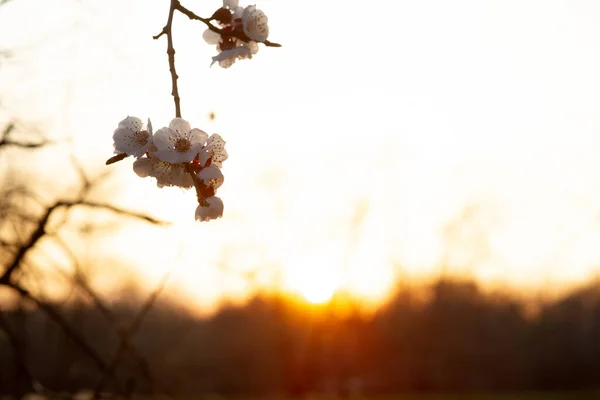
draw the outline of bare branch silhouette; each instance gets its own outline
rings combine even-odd
[[[170,271],[167,271],[164,275],[159,284],[151,294],[137,315],[129,328],[122,336],[118,347],[109,363],[108,370],[98,383],[94,392],[94,399],[98,399],[101,393],[104,389],[110,377],[114,375],[114,372],[118,366],[133,336],[139,328],[145,317],[152,307],[157,299],[164,289],[170,275]]]
[[[10,146],[17,147],[23,149],[36,149],[44,147],[51,144],[54,144],[55,142],[45,139],[36,142],[22,141],[17,141],[9,138],[9,136],[16,128],[15,122],[10,122],[4,129],[1,136],[0,143],[0,148],[6,146]]]
[[[22,373],[27,381],[29,387],[32,388],[34,380],[31,372],[28,366],[23,348],[17,335],[13,331],[3,311],[0,308],[0,330],[4,332],[12,346],[15,363],[20,372]]]
[[[69,277],[64,271],[60,270],[67,279],[73,279],[78,286],[91,298],[94,304],[111,326],[125,347],[143,375],[151,386],[151,390],[157,389],[171,398],[171,396],[166,389],[152,374],[148,362],[137,350],[134,344],[130,341],[126,331],[119,327],[117,319],[105,304],[104,302],[88,283],[80,265],[78,258],[64,241],[58,235],[54,235],[54,239],[70,258],[74,266],[75,272],[73,277]]]
[[[74,330],[61,314],[57,311],[50,304],[43,301],[18,284],[10,282],[4,285],[19,293],[23,297],[32,301],[50,317],[64,332],[72,340],[86,353],[95,364],[99,370],[108,374],[113,375],[107,364],[97,352],[86,341],[78,332]]]

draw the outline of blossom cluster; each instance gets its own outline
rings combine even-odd
[[[222,163],[229,157],[224,147],[225,142],[218,133],[210,135],[199,129],[191,127],[188,121],[181,118],[174,118],[167,127],[163,127],[154,133],[149,118],[145,128],[139,118],[129,116],[119,123],[113,135],[115,153],[124,157],[130,155],[137,158],[133,165],[133,170],[139,177],[155,177],[158,187],[173,186],[189,189],[195,187],[199,203],[195,215],[196,220],[207,221],[221,217],[224,206],[222,200],[215,196],[217,189],[224,183],[224,177],[221,171]]]
[[[243,7],[239,6],[239,0],[223,0],[223,7],[218,9],[213,15],[212,19],[216,20],[221,26],[221,33],[208,29],[204,32],[203,37],[206,42],[211,45],[216,45],[218,55],[212,57],[211,67],[214,63],[218,63],[222,68],[230,68],[237,60],[250,59],[258,52],[259,48],[258,43],[266,40],[269,34],[268,19],[266,15],[254,5]],[[231,33],[231,36],[226,33]]]

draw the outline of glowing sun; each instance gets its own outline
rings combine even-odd
[[[319,260],[307,260],[304,262],[295,262],[287,268],[285,281],[289,289],[300,294],[308,301],[314,304],[319,304],[324,303],[331,299],[340,286],[340,280],[333,270],[331,265],[327,265],[323,262],[316,262]]]

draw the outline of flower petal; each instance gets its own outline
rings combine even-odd
[[[199,160],[199,164],[202,166],[206,166],[206,164],[208,160],[212,155],[212,152],[205,148],[200,151],[198,155]]]
[[[194,186],[193,178],[190,174],[186,172],[182,164],[172,164],[154,157],[149,158],[143,158],[135,161],[133,167],[137,175],[141,177],[154,177],[157,181],[158,188],[176,186],[188,189]]]
[[[228,155],[227,150],[223,149],[218,152],[213,153],[212,162],[212,164],[216,165],[217,167],[222,168],[222,162],[223,162],[228,159]]]
[[[217,166],[212,165],[202,169],[197,175],[197,176],[205,186],[211,186],[216,189],[217,189],[223,184],[224,180],[224,176],[221,171]]]
[[[192,145],[198,144],[198,143],[202,145],[203,146],[206,142],[209,136],[207,133],[197,128],[195,128],[191,130],[190,135],[190,141]]]
[[[212,45],[217,45],[221,40],[221,35],[218,33],[214,32],[209,29],[206,29],[203,34],[203,38],[207,44]]]
[[[125,128],[130,129],[136,131],[140,131],[142,128],[142,124],[143,126],[141,119],[140,119],[136,117],[128,116],[123,120],[119,123],[118,128]]]
[[[240,0],[223,0],[223,7],[226,8],[233,9],[237,7],[238,7],[239,1]]]
[[[201,221],[207,221],[218,218],[222,217],[224,209],[224,205],[222,201],[219,197],[213,196],[203,200],[208,204],[206,205],[200,204],[197,208],[195,214],[195,219]]]
[[[144,178],[145,177],[152,176],[152,160],[148,158],[140,158],[133,163],[133,169],[136,174],[140,177]]]
[[[252,5],[245,8],[242,17],[243,27],[244,31],[249,38],[258,42],[262,42],[266,40],[269,34],[268,19],[263,11],[256,9],[256,6]]]
[[[176,152],[172,150],[168,149],[164,150],[159,150],[152,154],[155,156],[155,157],[163,161],[173,164],[180,162],[182,162],[180,159],[180,155]]]
[[[156,146],[157,150],[165,150],[174,148],[171,139],[177,135],[175,131],[170,128],[164,127],[156,132],[153,137],[153,141],[155,146]]]
[[[191,131],[191,127],[188,121],[185,120],[177,117],[172,120],[169,125],[169,128],[181,134],[186,134]]]
[[[238,57],[243,57],[247,56],[252,53],[247,47],[243,46],[239,46],[231,49],[225,50],[220,53],[216,56],[212,57],[213,62],[211,63],[211,67],[215,62],[219,62],[219,65],[223,68],[229,68],[235,62]]]
[[[233,9],[233,13],[232,18],[233,20],[240,19],[242,18],[244,10],[244,8],[240,6],[238,6]]]
[[[145,154],[149,149],[152,143],[152,139],[146,131],[135,131],[128,128],[117,128],[113,134],[115,153],[124,153],[129,155],[133,155],[139,158]]]

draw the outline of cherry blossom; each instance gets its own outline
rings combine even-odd
[[[132,155],[138,158],[142,156],[149,150],[153,143],[152,125],[149,118],[148,120],[146,129],[143,129],[142,121],[136,117],[129,116],[117,124],[118,126],[113,135],[115,153],[118,154],[123,153],[128,155]]]
[[[240,0],[223,0],[223,7],[225,8],[234,9],[238,7],[239,1]]]
[[[217,62],[218,62],[221,67],[226,69],[230,67],[234,64],[236,60],[241,59],[251,59],[253,55],[257,53],[259,48],[256,42],[252,42],[246,43],[247,42],[237,41],[242,43],[241,45],[234,47],[230,49],[221,51],[217,56],[213,56],[211,66]]]
[[[214,165],[222,169],[222,162],[228,158],[228,154],[224,147],[226,142],[222,138],[219,134],[214,134],[209,137],[206,144],[199,154],[199,163],[203,166],[207,166],[209,158],[211,161],[210,165]]]
[[[198,206],[195,213],[195,219],[201,221],[207,221],[218,218],[222,217],[224,209],[224,205],[222,201],[219,197],[213,196],[205,199],[201,199],[201,202]]]
[[[157,131],[154,136],[154,143],[157,149],[154,155],[161,160],[166,161],[173,164],[181,162],[191,162],[201,150],[207,139],[208,135],[203,131],[196,128],[192,129],[189,122],[181,118],[174,118],[167,127],[162,128]]]
[[[136,160],[133,165],[133,169],[136,174],[141,177],[154,177],[157,181],[157,185],[159,188],[172,186],[185,188],[188,189],[194,186],[193,177],[185,170],[185,164],[181,163],[173,164],[151,156]]]
[[[218,167],[214,165],[209,166],[204,168],[197,174],[198,179],[206,186],[210,186],[216,189],[222,185],[224,181],[224,177],[221,171]]]
[[[258,42],[262,42],[266,40],[269,34],[268,19],[263,11],[256,9],[256,5],[252,5],[245,8],[242,15],[242,21],[244,33],[252,40]]]

